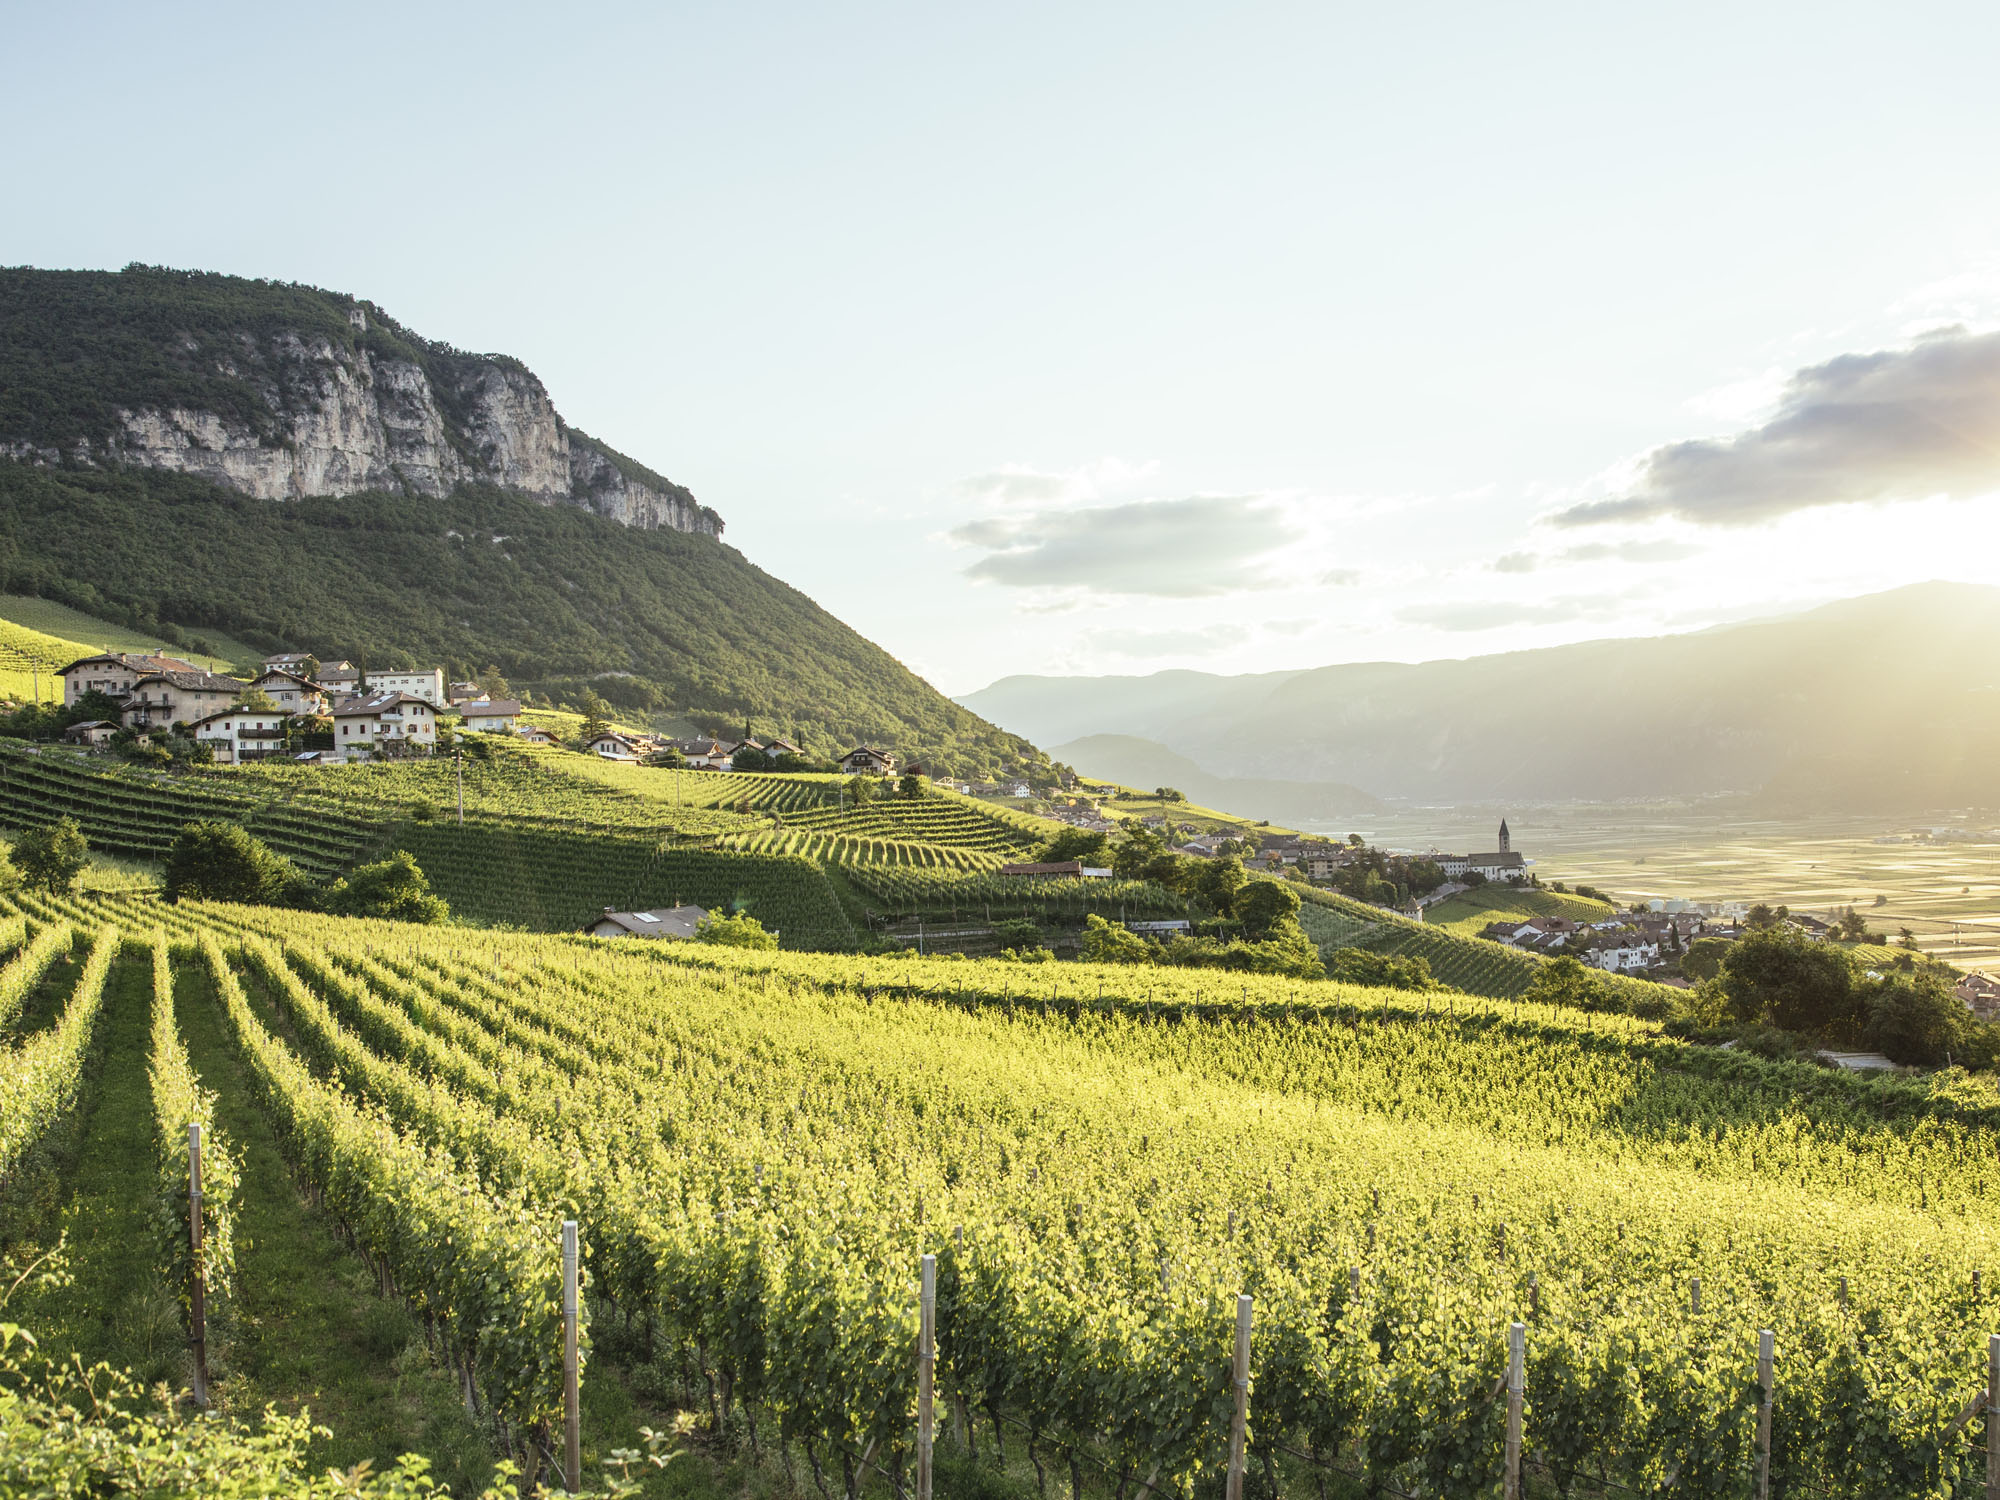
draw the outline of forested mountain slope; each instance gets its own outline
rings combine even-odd
[[[224,634],[257,647],[338,653],[371,668],[440,663],[458,676],[494,664],[518,687],[571,698],[587,684],[623,708],[681,713],[706,729],[781,735],[823,755],[875,743],[937,771],[995,777],[1041,761],[1033,747],[947,700],[888,654],[720,541],[722,519],[681,487],[565,424],[532,372],[505,356],[468,354],[418,337],[368,302],[315,288],[134,267],[122,273],[0,271],[0,590],[48,597],[175,641]]]

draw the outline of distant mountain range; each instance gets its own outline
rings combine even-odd
[[[1048,746],[1083,772],[1111,776],[1143,764],[1141,740],[1218,778],[1288,785],[1283,797],[1370,795],[1432,802],[1598,800],[1739,793],[1767,811],[1889,812],[1939,807],[2000,805],[2000,588],[1932,582],[1835,603],[1788,617],[1674,636],[1612,640],[1424,664],[1366,663],[1235,677],[1174,670],[1143,677],[1008,677],[959,701],[984,717]],[[1223,805],[1233,811],[1282,818],[1262,792]]]

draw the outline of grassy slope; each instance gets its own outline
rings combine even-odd
[[[1426,924],[1461,936],[1474,937],[1491,922],[1509,918],[1525,920],[1535,916],[1559,916],[1579,923],[1603,920],[1614,911],[1611,905],[1588,898],[1529,887],[1495,883],[1463,892],[1433,906],[1426,910]]]
[[[19,594],[0,594],[0,620],[53,638],[67,647],[78,644],[87,652],[110,650],[138,653],[162,651],[212,670],[227,672],[237,666],[260,659],[265,653],[243,642],[210,631],[202,636],[199,644],[211,649],[201,651],[193,641],[177,642],[154,632],[138,630],[104,620],[49,599]],[[75,659],[74,654],[56,665]]]
[[[1115,801],[1108,795],[1099,807],[1106,816],[1123,821],[1158,815],[1182,825],[1193,825],[1201,832],[1216,832],[1243,837],[1255,837],[1297,832],[1280,826],[1243,817],[1191,802],[1169,802],[1152,795],[1152,790],[1125,786],[1115,783],[1086,780],[1083,784],[1091,790],[1117,794]]]

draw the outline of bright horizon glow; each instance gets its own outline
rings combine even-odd
[[[2000,201],[1977,191],[2000,151],[1988,73],[2000,16],[1977,5],[1615,8],[1041,7],[999,13],[889,5],[760,8],[342,6],[334,14],[218,4],[191,11],[103,4],[14,9],[8,35],[24,65],[0,105],[14,166],[0,261],[62,268],[158,263],[309,282],[373,300],[422,335],[524,359],[570,421],[684,484],[727,518],[729,542],[957,695],[1009,674],[1253,670],[1480,655],[1591,638],[1683,632],[1931,578],[2000,584],[2000,456],[1987,366],[1954,356],[2000,325]],[[1799,372],[1883,350],[1876,391],[1948,397],[1907,431],[1839,431],[1848,365],[1788,388]],[[1656,450],[1761,430],[1812,441],[1695,445],[1648,467]],[[1917,340],[1947,326],[1969,330],[1951,349]]]

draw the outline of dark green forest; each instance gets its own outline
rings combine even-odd
[[[246,497],[194,477],[140,469],[52,468],[0,462],[0,590],[45,596],[140,628],[170,627],[172,639],[216,630],[264,647],[338,653],[373,669],[441,663],[460,671],[496,664],[515,686],[565,700],[588,684],[624,708],[678,711],[718,731],[750,720],[763,733],[781,733],[819,754],[860,743],[887,744],[939,771],[988,776],[1040,759],[1033,747],[959,707],[812,601],[714,538],[632,529],[569,506],[549,506],[493,488],[466,486],[447,498],[378,493],[280,503]]]

